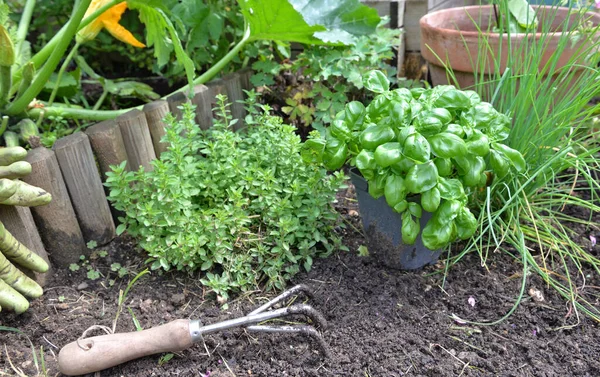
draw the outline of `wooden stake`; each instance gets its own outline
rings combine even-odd
[[[112,120],[101,122],[88,128],[85,132],[88,136],[93,150],[95,154],[101,173],[102,181],[105,181],[105,173],[111,171],[110,166],[119,164],[127,160],[127,155],[121,132],[118,124]]]
[[[170,110],[168,101],[158,100],[144,105],[143,110],[146,117],[156,156],[159,157],[168,147],[168,143],[159,141],[165,136],[165,124],[163,120],[166,115]]]
[[[29,151],[26,159],[33,167],[33,172],[22,180],[28,183],[41,188],[52,194],[52,201],[47,205],[30,208],[41,238],[53,263],[60,267],[67,268],[69,264],[78,262],[80,255],[89,255],[89,251],[86,246],[72,205],[54,152],[43,147],[39,147]]]
[[[111,241],[116,236],[115,227],[99,173],[96,167],[91,146],[87,135],[82,132],[78,132],[60,139],[54,144],[53,149],[55,153],[77,217],[85,241],[96,241],[98,245],[103,245]]]
[[[196,106],[195,112],[196,110],[196,123],[204,130],[205,130],[211,127],[213,118],[212,115],[212,103],[211,90],[207,86],[203,85],[199,85],[194,88],[195,95],[191,102]]]
[[[116,120],[119,125],[123,139],[130,169],[136,171],[142,165],[146,171],[154,170],[150,162],[156,158],[152,141],[145,114],[141,110],[134,109],[118,117]]]

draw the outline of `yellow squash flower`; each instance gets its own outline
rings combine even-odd
[[[145,45],[135,38],[129,31],[119,24],[122,15],[127,8],[127,2],[122,2],[112,7],[103,13],[84,28],[77,33],[77,40],[80,44],[91,40],[95,38],[104,27],[112,36],[121,41],[129,44],[135,47],[143,48]],[[92,0],[90,5],[85,14],[84,18],[87,17],[111,0]]]

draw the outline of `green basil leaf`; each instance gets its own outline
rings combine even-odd
[[[440,158],[438,157],[433,160],[438,170],[438,174],[440,177],[444,177],[448,176],[452,173],[453,169],[453,166],[451,160],[447,158]]]
[[[442,224],[430,220],[424,228],[421,236],[422,240],[424,246],[431,250],[438,250],[446,246],[452,241],[451,238],[453,232],[453,228],[454,224],[450,222]]]
[[[346,120],[334,120],[329,128],[330,134],[335,138],[345,142],[352,139],[352,131],[348,128],[347,124],[348,124]]]
[[[436,186],[431,189],[426,191],[421,194],[421,205],[424,210],[431,213],[435,212],[439,206],[441,201],[441,195],[439,190]]]
[[[493,143],[492,146],[496,151],[503,153],[505,157],[509,159],[518,172],[523,172],[526,168],[526,162],[524,158],[520,152],[505,145],[500,143]]]
[[[347,144],[337,139],[330,139],[327,143],[323,155],[323,163],[325,167],[329,170],[338,170],[345,164],[348,153]]]
[[[401,200],[397,205],[393,207],[393,210],[398,213],[403,213],[408,208],[408,204],[407,200]]]
[[[425,137],[418,133],[415,133],[408,136],[405,141],[403,147],[403,154],[408,158],[418,163],[423,163],[429,160],[431,152],[431,148],[429,143]]]
[[[460,210],[463,206],[460,201],[456,200],[444,200],[440,205],[433,215],[431,220],[440,224],[445,224],[453,221],[459,214]]]
[[[462,125],[451,123],[446,126],[445,132],[454,134],[461,138],[465,137],[465,131]]]
[[[390,83],[388,79],[384,73],[378,70],[373,70],[368,73],[366,78],[364,81],[364,86],[369,90],[376,93],[381,93],[388,92]]]
[[[351,130],[356,131],[360,130],[363,124],[366,113],[365,106],[361,102],[357,101],[352,101],[345,106],[344,112],[345,116],[345,120]]]
[[[510,162],[506,156],[502,153],[492,149],[490,152],[490,164],[492,169],[496,176],[502,178],[506,176],[509,172],[510,166]]]
[[[462,207],[457,216],[455,220],[455,223],[457,231],[457,236],[462,240],[468,239],[474,235],[477,230],[478,223],[475,217],[468,208]]]
[[[402,225],[401,229],[402,241],[405,244],[409,245],[413,245],[415,242],[420,230],[420,224],[415,221],[411,216],[410,212],[407,211],[402,214]]]
[[[467,109],[471,106],[471,102],[469,97],[462,91],[456,89],[452,89],[444,92],[438,97],[434,103],[434,106],[440,108],[460,110]]]
[[[363,149],[357,156],[355,162],[356,167],[361,171],[361,175],[363,170],[372,170],[376,169],[376,163],[374,157],[374,153],[370,151]],[[368,181],[370,179],[366,177],[365,177]],[[364,177],[364,173],[363,176]]]
[[[438,118],[432,115],[428,115],[431,113],[425,113],[420,115],[415,119],[413,123],[417,131],[423,134],[431,135],[440,132],[444,125],[442,121]]]
[[[448,200],[459,200],[466,197],[462,183],[457,179],[448,179],[439,177],[438,183],[437,187],[440,193],[440,198]]]
[[[397,142],[389,142],[378,146],[375,151],[374,156],[376,162],[380,167],[385,168],[398,162],[403,158],[401,145]]]
[[[448,158],[460,156],[463,156],[467,154],[467,148],[465,143],[463,139],[451,133],[443,132],[436,135],[434,135],[428,138],[429,143],[432,151],[436,156],[444,158]]]
[[[449,110],[445,108],[434,108],[427,114],[430,116],[436,117],[437,118],[441,121],[444,126],[448,124],[452,121],[453,117]]]
[[[487,156],[489,154],[490,146],[490,142],[487,136],[480,131],[476,129],[475,131],[466,143],[467,149],[469,153],[477,155],[483,157]]]
[[[394,174],[390,174],[386,179],[386,183],[384,189],[384,194],[388,205],[393,208],[399,204],[400,202],[405,200],[407,192],[404,181],[402,177]]]
[[[400,175],[404,175],[409,169],[416,164],[413,161],[409,159],[404,156],[402,156],[402,158],[397,162],[390,166],[390,168],[394,173]]]
[[[406,186],[409,192],[417,194],[431,189],[438,183],[438,174],[436,166],[431,160],[425,163],[413,166],[406,174],[405,181]]]
[[[374,125],[366,128],[360,135],[360,141],[362,148],[370,150],[375,150],[378,146],[388,142],[392,141],[396,136],[393,130],[389,127],[385,125]]]
[[[409,202],[408,205],[408,209],[412,216],[413,216],[419,219],[422,217],[422,208],[420,204],[416,202]]]
[[[383,116],[388,116],[388,111],[391,105],[392,101],[384,94],[380,94],[373,99],[369,104],[366,109],[367,113],[369,116],[371,121],[375,122],[376,121]]]

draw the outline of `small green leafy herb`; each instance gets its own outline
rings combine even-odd
[[[340,172],[330,175],[319,164],[305,163],[300,154],[302,145],[292,126],[284,125],[280,118],[268,115],[268,107],[262,113],[254,111],[245,119],[249,127],[243,132],[233,132],[228,128],[232,121],[223,98],[219,96],[218,119],[210,130],[203,131],[195,124],[192,106],[184,105],[182,122],[167,115],[165,140],[171,148],[153,163],[153,171],[126,172],[124,164],[112,168],[105,183],[111,190],[109,198],[117,208],[127,214],[121,220],[130,234],[137,238],[150,257],[153,269],[205,271],[205,277],[200,281],[225,299],[229,291],[252,289],[263,283],[269,288],[282,288],[285,282],[303,268],[310,269],[314,256],[327,255],[340,247],[340,241],[333,231],[338,224],[338,216],[331,205],[345,178]]]

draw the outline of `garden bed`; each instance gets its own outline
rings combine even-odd
[[[336,254],[326,259],[316,260],[310,272],[297,275],[292,283],[306,283],[314,292],[314,298],[306,302],[324,314],[329,326],[323,333],[333,356],[323,361],[316,344],[300,336],[268,334],[250,334],[239,328],[204,337],[206,342],[179,353],[161,365],[161,354],[130,362],[102,372],[101,376],[397,376],[405,375],[424,376],[492,376],[594,376],[600,374],[600,334],[596,324],[570,310],[570,306],[532,274],[525,288],[543,291],[544,302],[536,302],[528,294],[512,316],[497,326],[488,327],[458,324],[449,316],[453,313],[468,320],[496,320],[509,311],[520,289],[522,268],[505,254],[490,255],[489,271],[481,267],[478,255],[472,255],[451,268],[442,290],[444,265],[440,262],[421,271],[401,272],[385,268],[369,258],[358,256],[358,248],[367,242],[353,227],[361,228],[353,190],[339,194],[338,208],[350,225],[343,232],[343,238],[350,251]],[[91,325],[111,326],[116,313],[118,296],[133,276],[118,278],[113,286],[108,281],[117,277],[110,267],[115,262],[135,273],[142,270],[144,257],[129,238],[120,237],[104,248],[109,254],[93,261],[91,265],[108,277],[94,281],[87,279],[84,267],[78,272],[57,269],[50,279],[43,297],[32,302],[31,309],[21,316],[3,315],[3,326],[15,327],[27,334],[38,351],[42,346],[49,377],[57,375],[57,349],[76,339]],[[143,328],[148,328],[180,318],[200,318],[205,324],[245,315],[274,293],[253,292],[233,298],[226,309],[221,309],[212,294],[206,294],[198,280],[175,274],[154,272],[138,281],[128,295],[125,306],[129,307]],[[31,376],[37,375],[31,350],[25,336],[0,331],[0,344],[8,346],[8,354],[13,364]],[[136,330],[130,312],[124,307],[116,328],[118,332]],[[14,375],[3,346],[0,355],[0,374]],[[589,290],[599,285],[598,278],[592,274],[585,282]],[[580,243],[599,250],[589,242],[589,233],[582,229]]]

